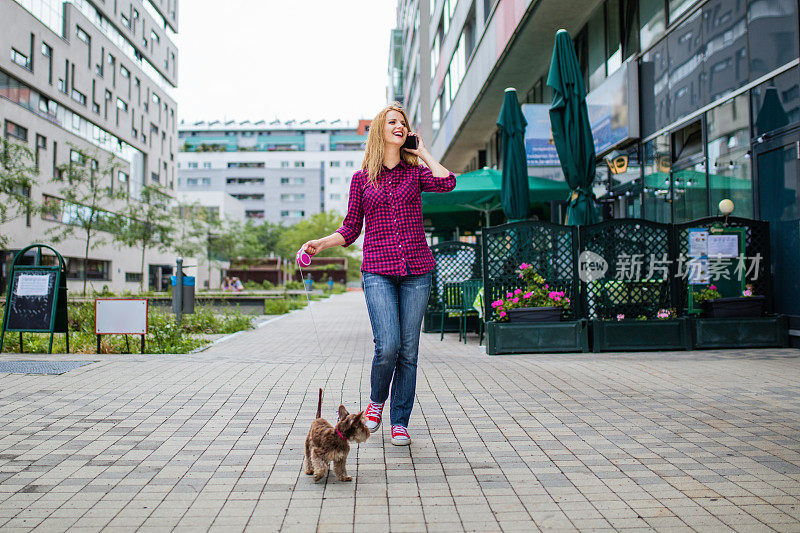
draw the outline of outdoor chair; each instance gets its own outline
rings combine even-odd
[[[445,319],[454,316],[458,316],[462,314],[462,297],[461,282],[445,281],[443,285],[440,295],[441,321],[440,330],[440,340],[443,340],[445,324]],[[461,339],[461,326],[459,329],[459,342]]]
[[[463,338],[466,345],[467,341],[467,318],[470,316],[476,316],[478,325],[477,330],[479,337],[479,345],[482,344],[484,323],[482,315],[483,303],[481,298],[480,312],[475,307],[475,302],[479,295],[482,295],[483,284],[482,280],[467,280],[461,283],[461,288],[462,304],[460,320],[460,331],[463,331]]]

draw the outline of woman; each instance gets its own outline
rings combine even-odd
[[[448,192],[456,186],[455,176],[432,157],[419,136],[417,149],[402,148],[409,133],[408,119],[400,104],[394,104],[382,110],[371,122],[362,169],[353,175],[350,188],[348,211],[341,227],[334,233],[326,237],[306,242],[303,247],[311,256],[332,246],[349,246],[359,237],[363,224],[365,231],[362,268],[364,291],[375,343],[375,352],[372,364],[370,402],[365,412],[368,426],[373,433],[381,425],[383,406],[389,396],[391,382],[391,406],[390,413],[392,444],[409,445],[411,440],[407,429],[415,395],[417,359],[421,324],[428,301],[431,283],[431,271],[436,264],[425,239],[421,210],[421,191]],[[422,159],[426,166],[420,166],[417,159]]]

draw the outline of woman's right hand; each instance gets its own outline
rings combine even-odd
[[[322,239],[313,239],[315,240],[310,240],[305,243],[301,248],[305,250],[311,256],[315,255],[324,249]]]

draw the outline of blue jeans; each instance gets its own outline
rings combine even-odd
[[[407,427],[414,402],[418,353],[421,325],[430,295],[431,273],[419,275],[389,276],[363,272],[363,286],[375,343],[375,352],[371,373],[371,402],[384,403],[389,396],[389,388],[391,383],[390,421],[392,425],[401,425]]]

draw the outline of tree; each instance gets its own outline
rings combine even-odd
[[[300,246],[309,240],[324,237],[336,231],[341,225],[341,217],[338,213],[324,212],[308,217],[282,231],[275,246],[275,251],[280,256],[294,261],[295,255]],[[338,246],[324,250],[320,253],[320,257],[348,257],[348,276],[356,276],[361,264],[361,258],[357,250]]]
[[[125,206],[118,210],[114,218],[116,229],[114,236],[116,241],[129,247],[137,247],[141,248],[140,291],[143,291],[143,285],[145,277],[145,261],[147,249],[154,247],[164,252],[173,246],[173,237],[175,230],[174,216],[170,207],[171,197],[166,194],[166,189],[156,185],[145,185],[141,190],[138,199],[130,198]]]
[[[175,230],[172,248],[181,257],[199,256],[208,250],[208,236],[216,229],[220,227],[220,222],[217,216],[206,207],[195,201],[191,203],[185,202],[179,202],[173,210],[175,217]]]
[[[107,209],[110,200],[114,198],[112,184],[113,176],[121,166],[113,155],[109,155],[103,159],[94,152],[90,154],[75,146],[71,146],[71,163],[59,166],[59,172],[52,180],[62,184],[59,190],[60,198],[51,198],[43,204],[42,209],[48,219],[63,223],[49,229],[47,233],[56,243],[80,233],[84,242],[84,252],[82,274],[84,297],[86,292],[89,250],[105,242],[104,233],[112,230],[111,213]]]
[[[31,216],[38,211],[38,206],[32,199],[30,193],[34,178],[38,173],[34,160],[33,154],[27,146],[12,142],[4,138],[0,138],[0,225],[10,222],[22,216]],[[8,243],[8,237],[0,232],[0,247],[6,247]]]

